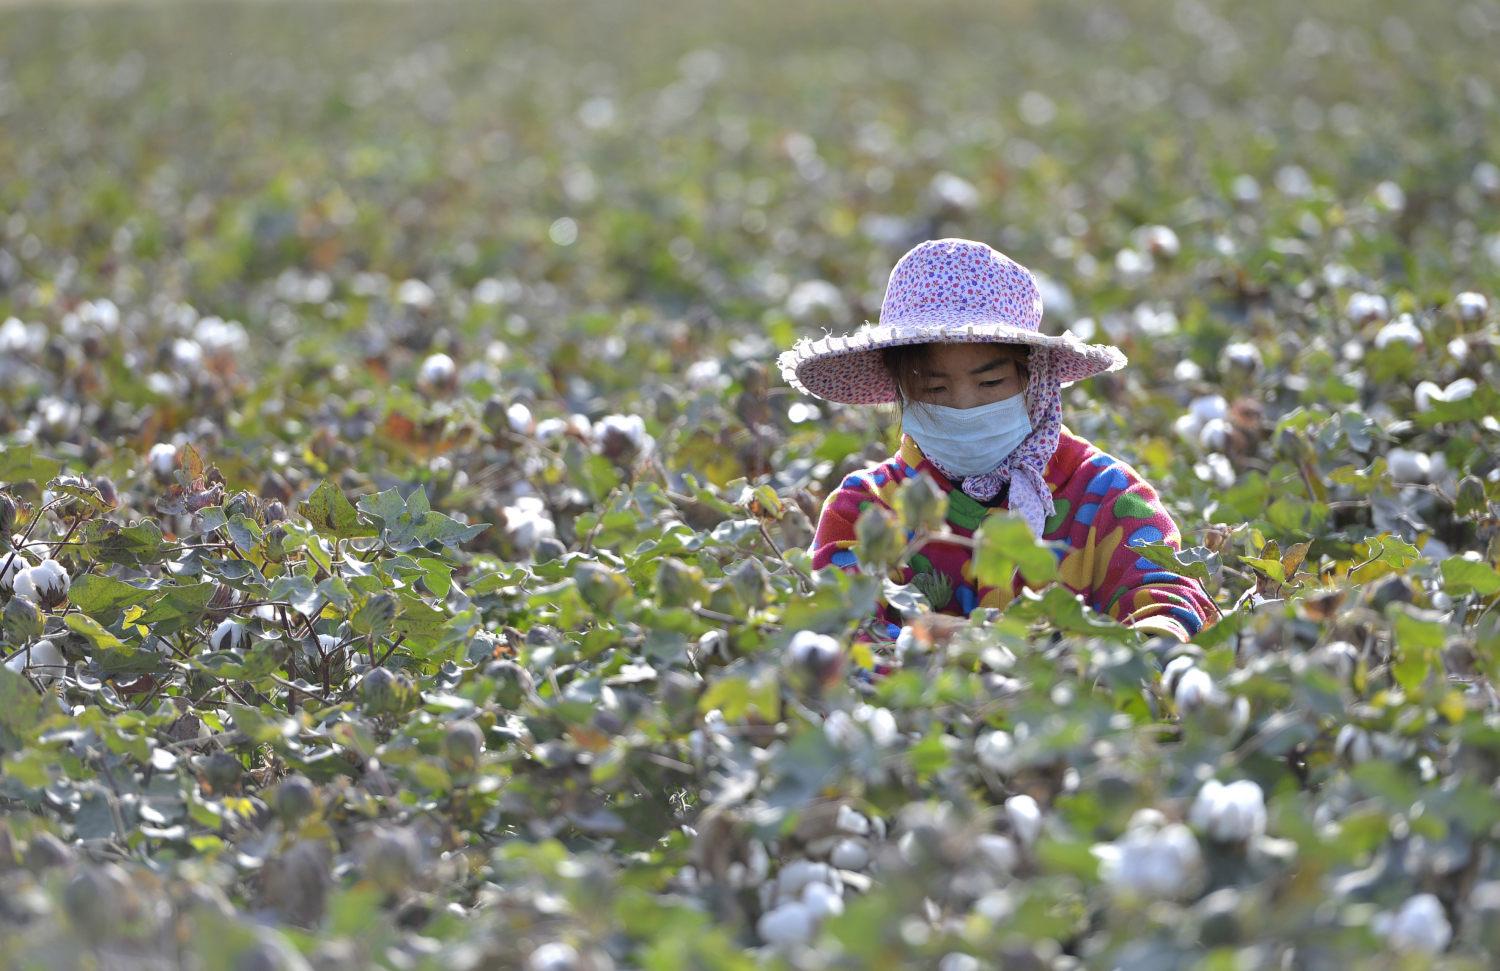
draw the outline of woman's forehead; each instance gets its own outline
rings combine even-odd
[[[1026,358],[1026,348],[1019,345],[978,342],[944,342],[931,345],[927,359],[928,367],[939,370],[945,370],[950,367],[963,368],[972,367],[1000,358],[1022,361]]]

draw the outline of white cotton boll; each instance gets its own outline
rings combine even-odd
[[[652,439],[646,432],[643,418],[639,415],[609,414],[593,424],[590,432],[596,451],[612,459],[626,457],[651,450]]]
[[[836,820],[836,826],[840,831],[860,836],[868,835],[870,831],[870,821],[868,817],[847,805],[840,805]]]
[[[1192,414],[1188,413],[1179,416],[1173,423],[1174,432],[1183,440],[1189,442],[1197,442],[1203,424]]]
[[[974,744],[975,755],[981,764],[995,772],[1006,773],[1014,766],[1014,743],[1010,734],[1002,730],[993,730],[982,733],[976,738]]]
[[[1214,418],[1204,423],[1198,434],[1199,444],[1209,451],[1216,452],[1222,452],[1228,445],[1232,429],[1228,422],[1221,418]]]
[[[178,464],[178,452],[177,447],[169,443],[157,443],[148,451],[147,462],[148,467],[153,474],[161,478],[169,477]]]
[[[1146,248],[1153,258],[1168,260],[1176,259],[1180,252],[1180,244],[1177,234],[1169,227],[1162,225],[1151,225],[1144,228],[1141,235]]]
[[[577,971],[582,967],[579,954],[572,946],[563,942],[548,942],[536,948],[528,957],[526,967],[528,971]]]
[[[530,553],[543,539],[556,538],[555,524],[547,512],[541,498],[534,496],[520,496],[513,505],[507,506],[503,509],[506,525],[506,533],[518,550]]]
[[[49,557],[34,567],[24,568],[15,574],[12,581],[13,593],[44,609],[55,607],[65,599],[70,585],[70,575],[58,561]]]
[[[1452,928],[1440,901],[1432,893],[1421,893],[1408,898],[1394,915],[1384,914],[1375,922],[1375,930],[1383,935],[1392,947],[1399,951],[1414,953],[1437,954],[1446,949],[1452,937]]]
[[[937,966],[937,971],[981,971],[982,965],[978,959],[972,955],[961,952],[950,952],[940,959]]]
[[[826,715],[823,725],[825,736],[834,747],[846,751],[857,747],[862,743],[864,736],[852,717],[844,709],[838,709]]]
[[[841,293],[835,285],[825,280],[816,279],[800,282],[792,289],[785,301],[786,313],[798,323],[813,323],[827,319],[841,320],[847,313],[847,306]]]
[[[897,741],[899,730],[893,713],[884,707],[862,706],[862,709],[856,711],[856,718],[864,723],[873,741],[878,747],[885,748]],[[869,710],[867,714],[860,713],[865,709]]]
[[[244,625],[233,619],[226,619],[217,626],[210,636],[210,647],[216,651],[238,650],[245,647],[249,638],[248,631]]]
[[[1459,318],[1467,322],[1476,322],[1482,320],[1488,312],[1489,304],[1487,297],[1483,294],[1471,291],[1466,291],[1458,294],[1454,299],[1454,306]]]
[[[1180,823],[1170,823],[1157,828],[1132,828],[1113,843],[1097,844],[1091,849],[1100,861],[1099,874],[1104,883],[1116,891],[1151,898],[1173,898],[1183,896],[1192,890],[1203,869],[1202,855],[1192,831]]]
[[[1201,480],[1212,484],[1221,489],[1226,489],[1234,485],[1236,480],[1232,464],[1224,454],[1216,452],[1205,456],[1203,461],[1194,465],[1194,473]]]
[[[1336,756],[1352,764],[1360,764],[1373,758],[1373,743],[1369,732],[1356,726],[1346,724],[1340,728],[1335,741],[1334,749]]]
[[[533,418],[532,413],[528,406],[523,403],[518,402],[510,405],[506,410],[507,423],[512,431],[518,434],[527,434],[533,429]]]
[[[731,383],[728,376],[723,374],[721,362],[714,357],[693,362],[683,373],[688,386],[696,390],[710,389],[719,390]]]
[[[561,436],[566,430],[568,426],[564,419],[552,417],[537,422],[534,429],[534,437],[539,441],[545,443]]]
[[[1406,483],[1425,483],[1429,481],[1432,473],[1432,459],[1427,453],[1399,448],[1389,450],[1386,457],[1391,477],[1397,482]]]
[[[1196,397],[1189,403],[1189,413],[1200,425],[1212,420],[1221,420],[1227,418],[1228,412],[1228,402],[1222,394],[1211,394]]]
[[[851,838],[845,838],[836,844],[830,854],[830,862],[839,869],[859,871],[864,869],[869,863],[870,855],[868,850],[862,841]]]
[[[1237,202],[1244,204],[1252,204],[1258,202],[1261,197],[1261,188],[1259,182],[1252,176],[1248,174],[1242,174],[1235,177],[1231,186],[1231,197]]]
[[[417,385],[420,390],[429,393],[451,389],[456,385],[457,377],[456,364],[448,354],[439,352],[430,355],[421,362],[417,378]]]
[[[30,567],[18,552],[11,551],[0,553],[0,591],[12,591],[14,587],[14,579],[21,570]]]
[[[791,947],[805,944],[811,941],[817,929],[816,919],[811,909],[800,901],[790,901],[762,914],[756,925],[757,933],[765,943],[774,947]]]
[[[1381,295],[1358,291],[1351,294],[1346,302],[1345,313],[1348,319],[1358,325],[1388,318],[1389,308],[1386,298]]]
[[[244,352],[248,346],[248,336],[243,325],[236,321],[227,321],[217,316],[205,316],[196,322],[193,329],[193,338],[209,355],[230,356]]]
[[[1217,704],[1221,699],[1221,695],[1211,676],[1200,668],[1193,667],[1183,673],[1178,680],[1173,696],[1177,708],[1184,713],[1193,711],[1212,704]]]
[[[971,182],[950,172],[938,172],[931,181],[930,190],[934,198],[941,203],[957,210],[968,211],[975,209],[980,203],[981,199],[979,191]]]
[[[1477,390],[1477,384],[1473,379],[1465,377],[1455,380],[1444,389],[1443,398],[1450,403],[1467,399],[1473,396]]]
[[[808,909],[817,921],[842,914],[844,910],[844,902],[840,893],[828,884],[818,882],[809,884],[801,892],[801,901]]]
[[[787,900],[799,897],[806,886],[811,883],[837,884],[841,886],[840,879],[832,868],[826,863],[797,858],[781,868],[777,876],[777,892],[782,898]]]
[[[1022,794],[1013,796],[1006,800],[1004,807],[1013,831],[1021,844],[1028,847],[1034,845],[1041,831],[1043,820],[1041,810],[1035,799],[1031,795]]]
[[[1426,412],[1431,410],[1433,399],[1442,399],[1443,395],[1442,387],[1431,381],[1422,381],[1414,388],[1414,401],[1418,412]]]
[[[1125,247],[1117,252],[1114,259],[1114,268],[1117,276],[1121,282],[1127,285],[1138,283],[1153,270],[1154,265],[1149,256],[1129,247]]]
[[[1404,209],[1406,205],[1406,195],[1402,187],[1396,182],[1389,180],[1383,180],[1375,186],[1372,193],[1378,205],[1388,211],[1398,212]]]
[[[1259,373],[1263,366],[1262,354],[1257,346],[1248,342],[1234,342],[1225,346],[1221,355],[1221,366],[1226,370],[1236,370],[1253,374]]]
[[[1384,325],[1377,333],[1374,339],[1374,346],[1379,350],[1395,343],[1401,343],[1413,347],[1419,347],[1423,342],[1422,335],[1410,313],[1403,313],[1394,320]]]
[[[989,866],[1004,875],[1013,872],[1019,861],[1020,854],[1015,841],[1008,836],[999,834],[985,833],[977,837],[976,846],[983,861]]]
[[[787,647],[788,658],[793,665],[815,671],[823,671],[836,662],[842,654],[839,642],[831,636],[820,634],[810,631],[798,631],[792,638]]]
[[[198,342],[189,338],[177,338],[171,343],[170,352],[174,364],[179,371],[190,372],[202,366],[204,355],[203,349]]]
[[[1195,658],[1190,655],[1178,655],[1170,660],[1163,668],[1162,679],[1162,685],[1167,694],[1171,695],[1175,694],[1177,685],[1182,675],[1187,671],[1195,667]]]
[[[404,305],[420,309],[432,306],[436,298],[435,292],[431,286],[419,279],[407,279],[400,284],[396,293],[396,301]]]
[[[1208,780],[1200,790],[1190,810],[1189,822],[1217,842],[1241,842],[1264,833],[1267,821],[1263,793],[1258,784],[1250,780],[1240,780],[1225,786],[1216,780]]]
[[[66,664],[64,657],[52,641],[47,639],[41,639],[32,643],[28,649],[23,649],[5,662],[6,668],[19,674],[29,674],[44,687],[57,680],[64,672]]]
[[[1203,378],[1202,368],[1193,360],[1185,358],[1175,364],[1173,371],[1173,378],[1175,382],[1182,384],[1189,384],[1199,381]]]

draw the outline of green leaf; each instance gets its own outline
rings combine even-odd
[[[491,524],[481,523],[466,526],[443,514],[431,511],[424,491],[419,485],[404,501],[395,488],[359,499],[359,510],[379,521],[382,541],[392,549],[403,552],[436,543],[442,546],[455,548],[476,536]]]
[[[1485,562],[1467,559],[1461,556],[1455,556],[1442,561],[1441,568],[1446,591],[1451,594],[1462,594],[1472,591],[1486,597],[1500,592],[1500,573]]]
[[[146,590],[124,581],[98,574],[90,573],[82,576],[72,583],[68,593],[69,602],[91,617],[95,617],[106,623],[112,623],[126,607],[136,605],[144,606],[152,602],[160,595],[160,591]]]
[[[38,454],[33,445],[7,445],[0,449],[0,482],[45,482],[58,475],[62,468],[62,462]]]
[[[360,521],[357,510],[336,486],[325,480],[317,486],[307,500],[300,502],[298,506],[299,512],[321,533],[340,538],[372,535],[372,530]]]
[[[163,534],[155,521],[148,519],[135,523],[122,525],[106,519],[94,519],[85,524],[81,534],[80,556],[88,559],[134,567],[139,567],[159,563],[165,557]]]
[[[1205,547],[1193,547],[1179,551],[1165,543],[1153,543],[1133,547],[1140,555],[1165,570],[1205,582],[1209,581],[1219,571],[1221,564],[1220,554]]]
[[[976,548],[973,561],[976,578],[984,585],[1006,588],[1012,584],[1015,571],[1019,569],[1026,584],[1035,588],[1055,578],[1057,571],[1057,557],[1048,546],[1038,541],[1025,521],[1014,514],[989,514],[975,534]]]
[[[15,751],[30,742],[34,730],[45,718],[45,702],[24,676],[0,665],[0,751]]]
[[[215,592],[216,584],[211,582],[198,583],[164,588],[160,597],[134,622],[148,627],[160,637],[199,624],[206,611],[206,607]]]
[[[64,619],[66,626],[86,639],[96,651],[111,653],[120,653],[129,656],[135,652],[116,635],[105,628],[91,617],[77,613],[70,613]]]

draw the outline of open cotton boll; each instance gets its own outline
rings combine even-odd
[[[1429,954],[1438,954],[1446,949],[1452,937],[1452,928],[1440,901],[1432,893],[1420,893],[1407,899],[1394,915],[1380,914],[1373,923],[1374,929],[1385,937],[1389,944],[1398,951]]]
[[[36,566],[23,569],[14,575],[12,586],[14,594],[30,601],[40,608],[49,609],[58,605],[65,599],[70,585],[70,577],[65,568],[57,561],[49,557]]]
[[[1035,799],[1028,794],[1015,795],[1006,800],[1004,807],[1013,831],[1023,846],[1032,846],[1040,834],[1043,822],[1042,812]]]
[[[1212,452],[1222,452],[1228,445],[1232,429],[1226,420],[1219,418],[1213,418],[1204,423],[1198,434],[1199,443],[1206,449]]]
[[[1104,883],[1118,893],[1169,899],[1184,896],[1192,891],[1201,876],[1204,866],[1201,852],[1191,830],[1181,823],[1171,823],[1158,828],[1131,828],[1119,839],[1111,843],[1096,844],[1091,850],[1100,861],[1099,874]]]
[[[1454,306],[1459,318],[1467,322],[1476,322],[1482,319],[1488,314],[1489,304],[1487,297],[1483,294],[1471,291],[1466,291],[1458,294],[1454,299]]]
[[[1379,350],[1395,343],[1403,343],[1413,347],[1420,346],[1423,342],[1422,335],[1410,313],[1403,313],[1397,319],[1386,324],[1377,333],[1374,339],[1374,346]]]
[[[1373,755],[1373,744],[1370,732],[1356,726],[1346,724],[1340,728],[1335,740],[1334,751],[1338,757],[1352,764],[1357,764],[1368,761]]]
[[[42,639],[34,642],[28,647],[21,650],[5,662],[6,668],[17,673],[29,674],[44,687],[57,680],[64,673],[66,665],[65,658],[51,640]]]
[[[178,461],[178,449],[170,443],[157,443],[148,451],[147,462],[148,467],[153,474],[161,478],[168,478],[177,465]]]
[[[817,920],[812,908],[800,901],[790,901],[763,913],[756,923],[757,934],[767,945],[784,948],[809,943],[817,931]]]
[[[1014,744],[1010,734],[1002,730],[991,730],[983,733],[976,738],[974,744],[975,755],[981,764],[995,772],[1004,773],[1010,771],[1014,766]]]
[[[248,632],[243,624],[233,619],[226,619],[217,626],[210,636],[210,645],[213,650],[218,651],[235,650],[242,649],[248,641]]]
[[[14,579],[20,571],[29,567],[27,561],[23,559],[19,552],[9,551],[0,554],[0,591],[13,591]]]
[[[543,539],[556,538],[556,528],[541,499],[535,496],[520,496],[513,505],[504,507],[503,511],[505,518],[507,534],[518,549],[524,552],[531,552]]]
[[[580,957],[576,949],[567,943],[554,941],[542,944],[529,955],[526,965],[527,971],[577,971],[581,966]]]
[[[1208,673],[1197,667],[1192,667],[1184,672],[1178,680],[1173,695],[1174,701],[1178,709],[1183,712],[1189,712],[1222,701],[1223,696]]]
[[[1200,790],[1190,811],[1189,822],[1217,842],[1239,842],[1264,833],[1266,826],[1266,811],[1262,789],[1252,780],[1240,780],[1225,786],[1216,780],[1208,780]]]
[[[1418,484],[1430,481],[1432,470],[1432,459],[1427,453],[1401,448],[1390,449],[1386,456],[1391,477],[1397,482]]]
[[[1364,292],[1355,292],[1348,297],[1345,310],[1346,318],[1355,323],[1366,323],[1387,319],[1389,311],[1387,299],[1383,296]]]

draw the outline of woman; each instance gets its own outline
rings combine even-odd
[[[1218,612],[1199,582],[1158,566],[1131,548],[1156,542],[1180,549],[1179,532],[1153,489],[1133,468],[1068,430],[1061,422],[1061,385],[1123,367],[1126,357],[1116,348],[1038,332],[1043,306],[1029,270],[982,242],[947,237],[918,244],[897,262],[887,284],[878,326],[867,326],[854,334],[799,342],[778,359],[782,375],[798,390],[832,401],[854,404],[899,403],[903,432],[897,453],[877,466],[849,475],[823,504],[812,548],[813,566],[859,571],[854,527],[865,504],[888,506],[903,480],[918,475],[930,476],[948,497],[947,525],[966,538],[995,510],[1015,509],[1038,537],[1065,545],[1058,579],[1095,609],[1128,625],[1188,641]],[[1020,589],[985,588],[974,579],[970,546],[932,540],[902,568],[902,580],[922,590],[935,610],[964,619],[976,607],[1001,607]],[[896,639],[903,619],[882,602],[860,637],[882,643]],[[952,620],[936,625],[944,637],[963,623]]]

